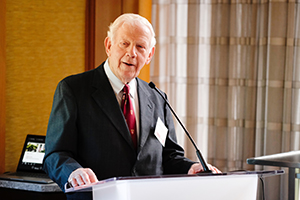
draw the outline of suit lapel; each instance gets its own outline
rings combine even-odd
[[[154,104],[150,99],[150,93],[147,91],[149,90],[148,85],[142,84],[141,80],[139,79],[137,79],[138,92],[139,100],[140,120],[140,147],[142,148],[144,145],[147,139],[152,127],[153,119]]]
[[[104,71],[103,64],[102,64],[96,71],[93,82],[93,86],[97,89],[96,90],[92,95],[92,96],[97,103],[101,108],[110,120],[111,122],[133,149],[134,149],[132,140],[130,136],[130,134],[120,107],[117,100],[114,92]]]

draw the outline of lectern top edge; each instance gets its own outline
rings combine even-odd
[[[223,173],[215,174],[211,173],[207,173],[192,175],[183,174],[179,175],[161,175],[149,176],[145,176],[131,177],[133,176],[127,177],[115,177],[99,181],[90,185],[80,186],[75,189],[76,188],[66,188],[65,191],[66,193],[73,192],[80,192],[91,191],[93,186],[104,184],[109,184],[107,183],[113,182],[127,180],[140,180],[161,179],[174,178],[203,177],[201,176],[206,177],[219,176],[217,177],[224,176],[229,176],[250,175],[256,175],[259,177],[265,177],[284,174],[284,170],[275,170],[271,171],[236,171]]]

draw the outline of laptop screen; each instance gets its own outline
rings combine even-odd
[[[27,135],[23,148],[19,162],[18,166],[17,171],[26,171],[39,172],[43,172],[42,170],[43,164],[43,160],[45,153],[45,136],[37,135]]]

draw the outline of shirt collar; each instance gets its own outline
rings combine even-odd
[[[107,59],[105,63],[104,64],[104,70],[108,78],[115,93],[117,95],[121,92],[124,86],[123,82],[115,76],[115,75],[111,70]],[[136,98],[137,90],[137,83],[136,79],[132,79],[128,84],[130,87],[130,94],[132,98]]]

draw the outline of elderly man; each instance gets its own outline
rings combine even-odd
[[[64,190],[64,185],[68,182],[75,187],[111,177],[173,174],[196,173],[202,171],[202,166],[185,158],[183,149],[177,144],[174,126],[171,114],[163,99],[143,81],[137,77],[144,65],[149,63],[154,54],[155,46],[155,34],[151,25],[145,18],[135,14],[123,14],[110,25],[107,37],[104,42],[108,59],[97,68],[84,73],[67,77],[58,84],[54,97],[52,111],[50,116],[46,139],[46,154],[44,160],[44,169],[53,180]],[[68,195],[69,199],[91,198],[91,193],[76,193]],[[156,126],[163,126],[166,130],[160,139],[155,133]],[[217,171],[214,167],[209,166],[212,170]]]

